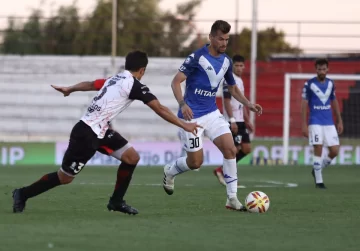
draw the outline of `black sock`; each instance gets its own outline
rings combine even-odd
[[[241,150],[237,153],[236,158],[236,162],[240,161],[240,160],[246,156],[246,154]]]
[[[127,190],[129,185],[132,178],[132,175],[135,169],[136,165],[133,165],[122,162],[119,167],[117,173],[117,178],[115,188],[112,196],[111,199],[112,202],[117,203],[123,201],[124,196]]]
[[[21,195],[22,195],[24,199],[28,199],[38,195],[47,191],[55,187],[60,185],[60,181],[57,172],[53,172],[45,175],[39,180],[36,182],[26,187],[21,188]]]

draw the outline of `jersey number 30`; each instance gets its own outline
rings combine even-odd
[[[193,149],[199,147],[199,137],[195,137],[197,138],[190,138],[190,144],[191,142],[190,149]]]

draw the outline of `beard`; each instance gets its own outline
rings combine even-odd
[[[324,74],[318,74],[318,79],[322,81],[325,79],[326,75]]]
[[[221,54],[225,53],[226,49],[226,47],[219,47],[217,51],[220,55]]]

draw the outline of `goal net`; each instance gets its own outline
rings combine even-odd
[[[302,145],[306,145],[308,141],[302,136],[301,125],[302,127],[301,110],[302,90],[305,82],[316,75],[313,73],[285,73],[284,78],[284,96],[283,119],[283,163],[286,165],[295,158],[297,158],[297,146]],[[344,125],[344,133],[342,136],[350,140],[355,140],[360,138],[360,113],[359,109],[360,101],[360,75],[350,74],[328,74],[327,77],[334,80],[336,89],[336,96],[339,103]]]

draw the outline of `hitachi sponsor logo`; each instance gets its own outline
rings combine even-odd
[[[327,110],[331,109],[331,105],[321,106],[315,106],[314,104],[313,108],[316,110]]]
[[[212,97],[216,96],[216,92],[212,92],[199,89],[196,88],[194,93],[200,95],[205,96]]]

